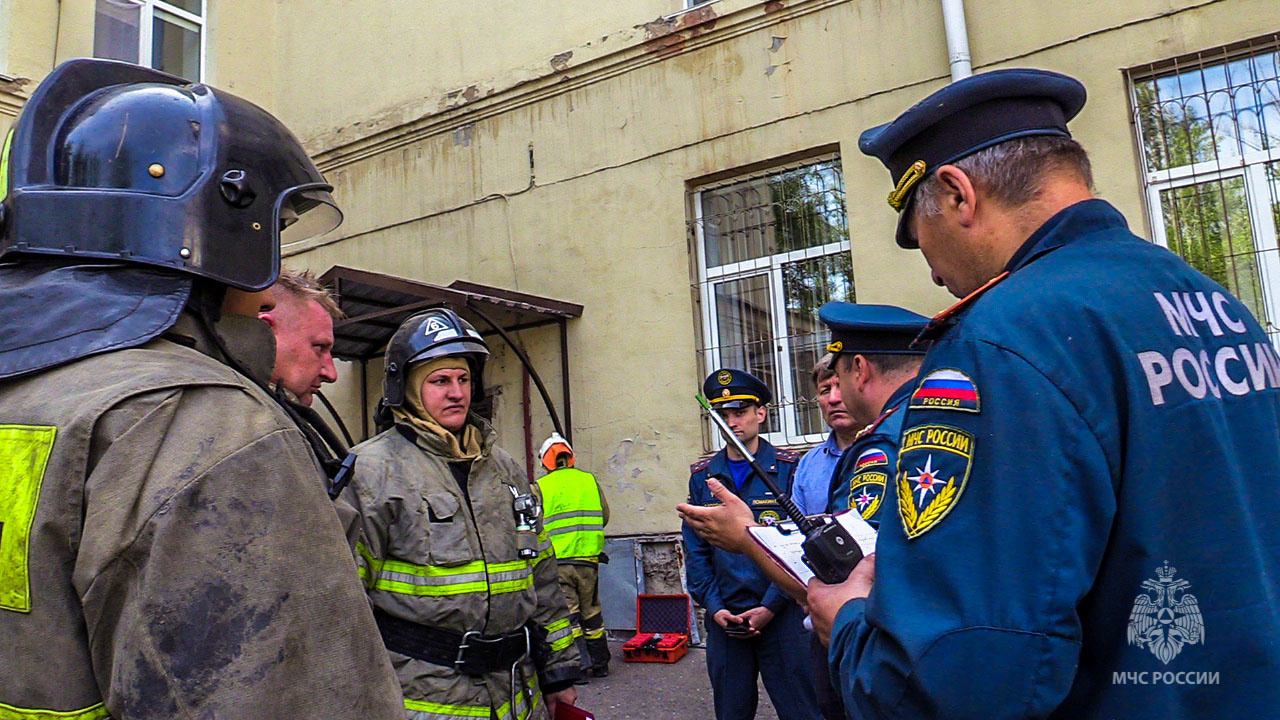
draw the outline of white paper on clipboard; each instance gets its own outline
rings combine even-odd
[[[747,527],[752,539],[759,544],[774,561],[800,583],[805,586],[814,575],[802,559],[802,546],[805,536],[797,528],[794,522],[789,521],[784,523]],[[864,556],[875,552],[877,531],[856,512],[844,511],[833,516],[849,533],[858,544]]]

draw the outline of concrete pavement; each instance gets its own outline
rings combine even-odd
[[[579,698],[578,705],[594,713],[598,720],[714,720],[712,693],[706,670],[705,650],[693,647],[678,663],[625,663],[622,658],[621,641],[609,641],[613,657],[610,666],[610,675],[605,678],[592,678],[590,684],[577,686]],[[777,720],[777,715],[761,685],[757,720]]]

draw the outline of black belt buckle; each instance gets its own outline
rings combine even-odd
[[[519,637],[514,633],[506,636],[486,636],[477,631],[468,631],[463,634],[454,663],[456,670],[460,673],[468,675],[480,675],[506,669],[530,653],[531,645],[527,628],[522,628]]]

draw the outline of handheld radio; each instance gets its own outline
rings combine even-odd
[[[775,496],[783,509],[805,536],[802,546],[804,562],[822,582],[835,585],[844,581],[863,556],[861,549],[846,529],[829,516],[818,517],[806,517],[789,495],[782,490],[747,449],[721,416],[712,409],[707,399],[699,393],[696,398],[721,433],[749,463],[753,471]]]

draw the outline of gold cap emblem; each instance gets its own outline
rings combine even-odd
[[[731,392],[728,388],[726,388],[722,390],[722,397],[726,398],[730,396]]]
[[[895,188],[888,196],[887,200],[890,206],[896,211],[901,212],[905,204],[905,199],[915,185],[926,176],[927,164],[922,160],[916,160],[907,170],[899,180]]]
[[[722,370],[717,375],[717,381],[723,386],[729,385],[732,381],[732,373],[727,370]]]

